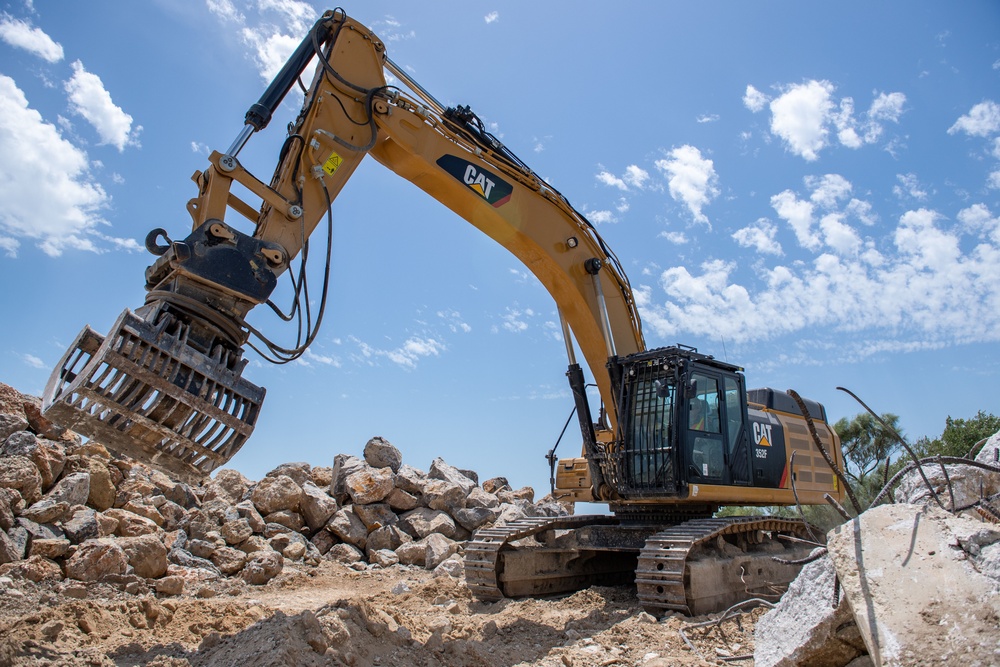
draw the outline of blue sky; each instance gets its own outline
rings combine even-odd
[[[621,260],[637,293],[649,346],[683,343],[745,367],[749,386],[792,388],[825,404],[834,419],[861,411],[836,385],[849,387],[880,412],[895,412],[909,438],[940,435],[946,416],[971,418],[980,409],[999,414],[1000,336],[1000,5],[994,2],[869,2],[401,3],[369,1],[344,8],[385,40],[391,58],[445,105],[469,104],[503,142],[588,216]],[[5,3],[0,10],[0,271],[5,315],[0,332],[0,381],[39,395],[52,368],[85,323],[105,333],[122,309],[142,305],[143,271],[152,259],[140,246],[148,230],[161,226],[180,238],[191,225],[184,205],[196,192],[188,177],[237,136],[245,111],[325,6],[292,0]],[[549,476],[544,459],[573,407],[564,376],[566,360],[554,301],[514,257],[416,188],[367,160],[334,204],[333,281],[324,328],[302,362],[276,368],[252,358],[246,376],[269,389],[258,431],[232,464],[255,479],[285,460],[329,465],[336,452],[359,453],[369,437],[383,435],[401,449],[407,462],[425,469],[434,457],[545,492]],[[295,102],[286,102],[283,115],[245,148],[240,161],[260,177],[268,178]],[[295,334],[261,311],[250,320],[278,340],[292,341]],[[579,446],[572,427],[559,453],[575,456]]]

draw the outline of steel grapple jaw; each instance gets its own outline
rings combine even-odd
[[[126,309],[105,337],[86,326],[51,375],[43,396],[43,414],[54,422],[104,444],[109,449],[152,465],[178,480],[196,485],[237,453],[253,431],[266,390],[243,379],[240,374],[246,362],[221,346],[204,353],[191,344],[189,326],[170,317],[162,317],[154,324]]]

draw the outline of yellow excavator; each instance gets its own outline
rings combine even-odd
[[[634,581],[642,604],[652,612],[706,613],[788,583],[801,567],[794,562],[810,551],[805,522],[774,517],[712,518],[721,506],[821,504],[826,493],[841,501],[844,491],[832,468],[844,468],[840,445],[821,404],[773,389],[746,390],[741,368],[683,346],[646,349],[634,295],[620,263],[590,222],[496,138],[469,107],[446,108],[387,57],[385,44],[365,26],[338,10],[324,13],[246,116],[243,128],[225,153],[213,152],[208,168],[193,175],[199,193],[187,205],[193,229],[183,240],[171,240],[163,228],[148,233],[146,247],[156,258],[146,271],[146,303],[133,311],[126,309],[105,337],[86,326],[52,374],[44,393],[44,413],[53,421],[194,484],[234,457],[253,431],[266,392],[243,377],[245,346],[278,363],[298,357],[314,339],[324,311],[310,312],[305,269],[310,236],[323,221],[332,226],[331,204],[367,155],[435,198],[515,255],[545,287],[558,305],[569,363],[567,374],[583,439],[581,457],[555,461],[555,495],[563,500],[608,503],[610,514],[526,519],[475,533],[466,548],[466,579],[471,591],[480,599],[553,594],[592,585]],[[253,134],[262,130],[315,57],[317,64],[299,115],[290,125],[269,185],[244,170],[237,157]],[[248,312],[264,303],[286,318],[305,318],[296,347],[278,347],[246,321]],[[281,275],[288,272],[295,300],[291,313],[284,313],[269,299]],[[591,371],[602,401],[596,419],[592,413],[577,349]],[[260,200],[256,209],[233,193],[234,182]]]

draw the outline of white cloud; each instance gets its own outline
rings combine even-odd
[[[688,238],[683,232],[677,231],[663,231],[658,236],[676,245],[688,244],[689,240]]]
[[[720,116],[717,114],[704,114],[696,117],[696,122],[700,124],[715,122],[720,121]]]
[[[1000,189],[1000,170],[989,173],[987,180],[987,187],[991,189]]]
[[[765,254],[781,255],[783,252],[780,243],[776,241],[777,227],[765,218],[761,218],[755,223],[734,232],[731,236],[741,247],[755,249],[758,253]]]
[[[26,353],[21,355],[24,363],[34,368],[39,369],[44,369],[48,368],[48,364],[46,364],[43,360],[36,356],[31,354]]]
[[[669,191],[672,198],[685,204],[695,221],[711,226],[708,219],[702,211],[720,192],[718,186],[718,177],[714,169],[713,161],[702,157],[700,150],[690,145],[685,145],[670,151],[668,158],[656,161],[655,165],[668,176]]]
[[[258,0],[255,7],[246,4],[243,8],[249,14],[253,8],[257,11],[251,16],[245,14],[230,0],[206,0],[209,10],[223,21],[241,26],[240,34],[244,43],[252,49],[252,56],[257,65],[260,76],[270,82],[294,51],[319,15],[314,6],[299,0]],[[384,38],[391,42],[391,35]]]
[[[972,136],[985,137],[1000,131],[1000,106],[991,100],[987,100],[972,107],[969,113],[960,117],[948,130],[948,134],[954,134],[961,131]]]
[[[241,23],[245,20],[244,16],[235,6],[230,0],[205,0],[209,11],[215,14],[224,20]]]
[[[0,162],[0,201],[5,202],[0,209],[0,231],[6,239],[0,243],[8,255],[16,253],[19,239],[31,239],[50,256],[58,256],[67,248],[99,251],[97,227],[106,224],[99,214],[109,204],[110,198],[90,173],[87,154],[62,137],[55,126],[45,121],[37,111],[29,107],[27,99],[11,78],[0,75],[0,155],[6,156]]]
[[[598,181],[606,185],[617,188],[624,191],[628,191],[628,186],[622,178],[616,176],[605,170],[603,170],[598,173],[596,177]]]
[[[810,162],[818,159],[818,152],[827,145],[828,131],[826,127],[833,105],[831,98],[834,88],[828,81],[813,81],[788,87],[782,95],[771,101],[771,132],[784,141],[787,149]]]
[[[893,192],[899,199],[911,198],[922,202],[928,198],[928,193],[922,188],[916,175],[911,173],[907,174],[897,174],[897,178],[898,184],[893,187]]]
[[[1000,221],[983,204],[964,208],[957,216],[963,227],[949,231],[942,223],[945,217],[929,209],[914,209],[901,215],[881,254],[870,249],[857,255],[820,252],[810,262],[758,266],[755,279],[737,278],[737,264],[716,260],[705,261],[694,274],[685,267],[666,269],[658,278],[667,299],[657,304],[648,289],[639,301],[645,323],[662,336],[671,338],[682,332],[740,342],[763,341],[817,327],[821,333],[810,333],[818,342],[840,350],[846,332],[864,332],[864,339],[892,338],[901,349],[978,341],[1000,342]],[[819,223],[829,238],[845,230],[832,228],[843,221],[830,214]],[[839,243],[844,251],[859,247],[859,240],[848,234],[826,242]],[[880,346],[857,345],[854,353],[868,355]],[[962,243],[965,233],[980,236],[979,244]]]
[[[637,165],[632,164],[626,167],[624,175],[620,177],[613,174],[602,167],[596,176],[597,180],[603,184],[628,192],[630,188],[643,189],[650,179],[649,173]]]
[[[834,100],[835,87],[828,81],[811,80],[804,83],[784,86],[781,95],[770,101],[771,119],[771,132],[782,140],[787,150],[809,161],[817,160],[820,152],[828,146],[831,128],[836,131],[836,139],[843,146],[854,149],[877,142],[881,139],[886,123],[898,123],[907,101],[904,93],[894,92],[890,93],[876,92],[869,108],[860,118],[855,118],[855,103],[851,97],[845,97],[838,102]],[[753,111],[760,111],[765,99],[750,86],[743,103]]]
[[[821,244],[819,237],[813,233],[812,227],[813,223],[813,212],[814,206],[812,202],[799,199],[792,190],[786,190],[771,197],[770,202],[776,213],[790,225],[801,247],[809,249],[817,249]]]
[[[132,124],[133,118],[114,103],[100,78],[95,74],[87,72],[80,61],[75,61],[72,66],[75,74],[64,85],[74,112],[81,116],[92,125],[100,137],[102,145],[108,144],[116,147],[121,152],[128,145],[138,146],[138,133],[143,129],[139,125],[133,131]]]
[[[61,62],[64,56],[63,47],[39,28],[32,28],[27,22],[5,15],[0,20],[0,39],[12,46],[26,50],[51,63]]]
[[[618,218],[609,210],[600,210],[596,211],[586,211],[586,218],[591,222],[595,224],[612,224],[618,222]]]
[[[441,341],[434,338],[415,336],[408,338],[400,347],[389,349],[376,348],[367,343],[352,336],[348,339],[356,344],[360,355],[351,355],[355,362],[367,365],[375,365],[377,360],[381,358],[386,359],[408,370],[416,368],[422,358],[430,356],[438,356],[447,349],[446,345]]]
[[[492,11],[485,16],[484,19],[487,24],[491,24],[495,22],[499,19],[499,13],[496,11]]]
[[[743,103],[750,111],[756,113],[763,110],[771,99],[752,85],[748,85],[743,98]]]

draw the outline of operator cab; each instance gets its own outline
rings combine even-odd
[[[615,446],[606,459],[607,475],[619,496],[625,499],[684,494],[688,484],[750,485],[750,453],[744,380],[740,367],[725,363],[686,347],[670,347],[640,353],[617,361],[617,392],[620,420]]]

